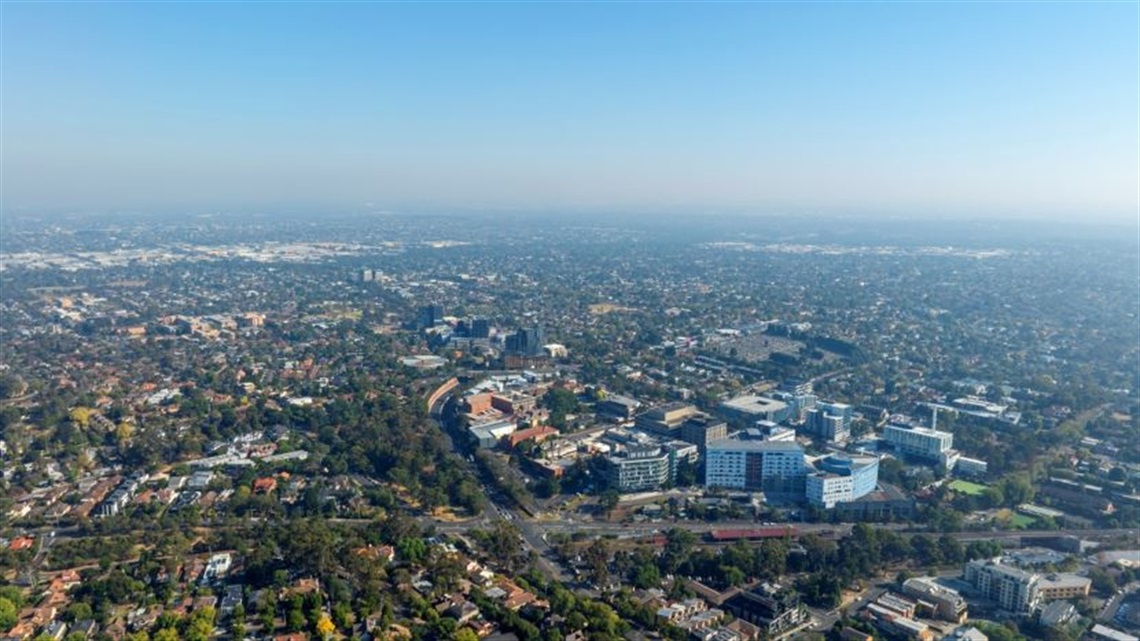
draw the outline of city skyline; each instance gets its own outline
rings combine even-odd
[[[926,216],[1042,218],[1136,222],[1138,181],[1137,4],[1109,3],[642,4],[638,3],[333,4],[4,4],[2,10],[3,210],[8,213],[53,210],[218,210],[284,206],[345,209],[627,210],[641,212],[874,212]]]

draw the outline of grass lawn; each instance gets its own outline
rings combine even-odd
[[[983,494],[987,486],[959,479],[958,479],[951,482],[948,487],[954,491],[963,493],[972,496],[979,496]]]
[[[1021,514],[1014,514],[1011,519],[1011,523],[1015,529],[1026,529],[1037,522],[1036,518]]]

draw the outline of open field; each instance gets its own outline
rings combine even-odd
[[[983,494],[987,486],[959,479],[950,483],[948,487],[952,490],[972,496],[979,496]]]

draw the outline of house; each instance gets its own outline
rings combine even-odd
[[[34,544],[34,538],[27,536],[22,536],[12,539],[8,547],[9,550],[14,552],[32,548]]]
[[[68,625],[61,621],[56,620],[50,622],[41,630],[40,637],[47,637],[53,639],[53,641],[62,641],[67,631]]]
[[[850,627],[843,627],[840,633],[840,638],[844,641],[874,641],[874,636]]]

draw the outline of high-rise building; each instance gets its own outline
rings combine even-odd
[[[1015,613],[1028,613],[1035,609],[1040,599],[1039,591],[1040,575],[1003,564],[998,560],[977,560],[966,563],[963,578],[985,597],[997,603],[1001,609]]]
[[[803,496],[807,473],[802,446],[794,442],[723,439],[709,443],[706,448],[706,486],[758,491]]]
[[[470,334],[472,338],[483,339],[489,338],[491,326],[489,319],[485,318],[475,318],[471,321],[470,330]]]
[[[532,357],[544,355],[543,347],[545,343],[545,332],[541,326],[526,328],[521,328],[514,334],[507,337],[505,344],[506,351],[513,354]]]
[[[809,380],[806,381],[798,378],[792,378],[784,381],[780,386],[780,390],[786,392],[799,396],[812,394],[813,388],[813,383]]]
[[[441,305],[431,304],[420,308],[417,324],[420,329],[425,329],[433,327],[442,321],[444,316],[444,310]]]
[[[853,407],[849,404],[826,402],[817,404],[814,408],[807,411],[807,422],[806,427],[809,433],[815,436],[839,443],[846,441],[850,434],[850,425],[853,418]]]
[[[615,454],[605,458],[605,474],[608,487],[624,492],[633,492],[657,489],[676,480],[677,469],[680,461],[693,461],[697,454],[697,448],[693,445],[674,442],[663,446],[649,445],[630,445]]]
[[[708,443],[728,437],[727,424],[723,421],[702,413],[689,416],[680,426],[680,437],[683,441],[697,445],[702,453],[706,450]]]

